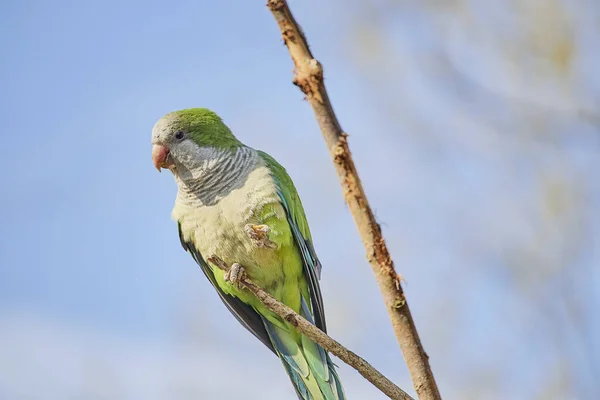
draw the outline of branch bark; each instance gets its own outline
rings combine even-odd
[[[409,369],[415,390],[420,400],[441,400],[440,394],[411,314],[401,284],[401,278],[397,273],[378,224],[368,202],[349,149],[346,134],[342,129],[333,109],[325,87],[322,66],[313,56],[303,33],[293,16],[285,0],[268,0],[267,5],[278,24],[284,40],[295,66],[294,84],[302,90],[311,106],[333,160],[343,191],[344,196],[360,233],[366,250],[368,260],[373,270],[391,320],[394,331]]]
[[[286,321],[294,326],[297,330],[311,339],[320,345],[326,350],[335,355],[347,364],[354,368],[366,379],[370,382],[382,392],[392,399],[397,400],[415,400],[378,371],[362,358],[346,348],[319,329],[314,325],[287,306],[277,300],[265,291],[259,286],[255,284],[242,273],[234,284],[239,284],[247,289],[251,292],[268,308]],[[207,260],[227,273],[231,267],[214,254]]]

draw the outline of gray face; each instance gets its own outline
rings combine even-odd
[[[178,130],[177,118],[171,114],[167,114],[156,122],[152,130],[152,136],[151,143],[163,145],[170,149],[174,145],[178,142],[184,140],[186,136],[183,131]]]
[[[168,114],[157,121],[152,130],[152,135],[153,153],[157,148],[164,147],[168,153],[164,161],[164,168],[168,168],[175,176],[177,180],[187,182],[199,179],[209,170],[214,168],[223,158],[223,152],[210,147],[201,147],[196,144],[187,133],[179,129],[179,125],[176,117],[170,114]]]

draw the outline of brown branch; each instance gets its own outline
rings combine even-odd
[[[379,286],[396,335],[411,375],[416,392],[420,400],[436,400],[441,399],[428,359],[420,340],[401,285],[401,278],[397,273],[378,224],[368,202],[349,149],[347,141],[347,134],[343,132],[331,105],[324,83],[322,66],[312,55],[303,32],[295,20],[285,0],[268,0],[267,4],[279,26],[284,41],[288,48],[296,69],[293,83],[301,89],[311,106],[335,165],[343,190],[344,196],[360,233],[372,268]]]
[[[333,339],[307,320],[295,312],[290,308],[277,300],[261,288],[246,277],[245,273],[241,273],[233,284],[237,284],[247,289],[251,292],[268,308],[286,321],[294,326],[300,332],[320,345],[326,350],[335,355],[347,364],[354,368],[366,379],[370,382],[382,392],[392,399],[403,400],[415,400],[378,371],[362,358],[353,352],[349,350]],[[231,268],[221,259],[214,254],[207,260],[227,273]]]

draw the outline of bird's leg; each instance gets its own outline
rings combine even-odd
[[[243,286],[242,280],[247,277],[245,270],[242,265],[238,263],[233,263],[230,268],[226,262],[219,258],[217,255],[214,254],[207,258],[207,261],[211,262],[221,270],[225,271],[224,280],[241,289]]]
[[[224,276],[225,281],[229,282],[236,287],[240,289],[243,285],[241,280],[246,277],[246,272],[242,265],[238,263],[233,263],[227,271]]]
[[[268,236],[270,229],[267,225],[262,224],[258,225],[246,224],[244,228],[245,231],[255,246],[261,248],[268,248],[275,249],[277,248],[277,244],[270,240]]]

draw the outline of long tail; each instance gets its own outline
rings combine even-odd
[[[320,346],[308,338],[297,333],[294,328],[272,323],[263,319],[272,343],[288,374],[293,384],[299,399],[304,400],[345,400],[346,398],[338,375],[328,353]]]

